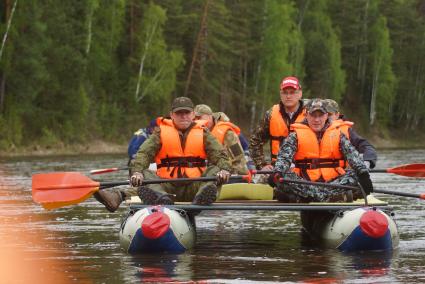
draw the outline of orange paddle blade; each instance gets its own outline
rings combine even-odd
[[[65,206],[79,203],[90,197],[95,192],[99,190],[100,183],[92,180],[89,178],[77,172],[55,172],[57,173],[35,174],[32,178],[32,196],[34,201],[40,204],[47,209],[53,209]]]
[[[387,172],[390,173],[406,176],[411,177],[425,177],[425,164],[421,163],[418,163],[414,164],[409,164],[387,169]]]

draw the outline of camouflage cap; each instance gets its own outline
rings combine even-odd
[[[328,112],[324,100],[320,99],[313,99],[307,107],[307,112],[311,114],[312,113],[316,111],[320,111],[325,114]]]
[[[223,112],[216,112],[212,114],[214,115],[213,116],[216,121],[220,121],[229,122],[230,120],[230,118]]]
[[[338,103],[334,100],[330,99],[325,99],[324,101],[326,105],[326,108],[329,113],[334,113],[339,112],[339,107]]]
[[[194,109],[194,105],[191,99],[187,97],[178,97],[173,100],[171,107],[172,112],[176,112],[182,110],[193,111]]]
[[[211,109],[208,105],[204,104],[199,104],[195,106],[194,111],[196,116],[207,115],[212,115],[213,113]]]

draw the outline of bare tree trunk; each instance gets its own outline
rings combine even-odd
[[[370,126],[374,125],[376,118],[376,103],[377,91],[379,83],[379,78],[381,63],[381,56],[379,56],[374,72],[374,76],[372,86],[371,98],[370,107]]]
[[[301,16],[299,16],[298,25],[298,30],[301,31],[302,25],[304,18],[305,13],[308,8],[309,4],[310,4],[310,0],[306,0],[303,6],[301,7],[299,15]]]
[[[92,37],[92,20],[94,11],[93,4],[92,2],[89,2],[90,7],[89,8],[87,23],[87,38],[86,51],[86,55],[88,55],[90,51],[91,47]]]
[[[185,96],[189,95],[188,94],[191,83],[193,72],[197,59],[202,40],[204,40],[206,34],[208,10],[208,5],[209,7],[210,0],[206,0],[203,10],[201,21],[200,29],[198,33],[196,43],[193,51],[191,64],[189,70],[185,88],[184,95]]]
[[[135,100],[138,102],[142,100],[146,93],[147,92],[143,91],[141,96],[139,96],[139,93],[141,85],[141,81],[143,76],[144,64],[146,58],[149,50],[158,25],[159,25],[158,21],[154,22],[156,23],[153,23],[151,28],[146,30],[146,39],[144,47],[144,51],[141,57],[139,71],[137,84],[135,94]],[[152,80],[155,80],[161,73],[163,68],[159,68],[161,69],[157,73]]]
[[[242,105],[245,106],[246,99],[247,95],[247,83],[248,79],[247,75],[248,71],[248,62],[246,49],[244,53],[243,64],[243,68],[242,73],[243,71],[242,77],[243,75],[242,84]]]
[[[252,133],[254,131],[256,118],[256,101],[254,100],[251,105],[251,111],[250,109],[251,114],[250,129],[250,133]]]
[[[134,6],[133,1],[130,1],[130,29],[129,33],[130,45],[130,55],[132,55],[134,50],[134,46],[133,48],[134,42]]]
[[[368,33],[368,14],[369,0],[365,1],[364,13],[362,31],[362,35],[359,55],[358,76],[360,80],[360,88],[361,94],[364,94],[365,82],[366,78],[367,60],[367,55]]]
[[[0,49],[0,60],[1,60],[3,52],[6,42],[11,24],[12,20],[17,4],[18,0],[15,1],[13,6],[11,10],[10,9],[10,2],[7,0],[6,0],[5,5],[5,22],[7,23],[6,30],[3,37],[2,43]]]
[[[3,37],[2,43],[0,49],[0,62],[2,57],[2,56],[5,46],[8,34],[12,21],[13,16],[17,5],[18,0],[15,0],[13,7],[11,9],[11,5],[10,0],[5,0],[5,23],[7,23],[6,30]],[[5,92],[6,86],[6,77],[5,75],[2,71],[0,74],[0,113],[2,113],[4,109]]]
[[[0,73],[0,113],[3,113],[4,107],[5,90],[6,82],[6,75],[5,77],[4,73]]]
[[[262,63],[261,58],[258,63],[254,87],[254,95],[257,96],[259,91],[260,78],[262,70]],[[267,17],[267,3],[265,0],[263,10],[263,15],[262,30],[264,30],[266,25]],[[259,47],[260,45],[261,47],[264,41],[264,35],[262,35],[260,39]],[[254,126],[254,121],[252,121],[251,124],[250,128],[252,129],[256,126]],[[251,109],[251,113],[253,114],[252,118],[255,115],[256,111]],[[252,103],[252,107],[256,108],[256,102]]]

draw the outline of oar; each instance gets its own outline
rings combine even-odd
[[[424,199],[425,201],[425,193],[415,194],[417,193],[409,193],[403,192],[393,191],[378,189],[374,189],[374,193],[380,193],[394,195],[399,196],[410,197]]]
[[[425,163],[416,163],[414,164],[409,164],[397,166],[392,168],[382,169],[371,169],[370,172],[373,173],[390,173],[404,176],[413,177],[425,177]],[[91,170],[89,173],[92,175],[100,174],[129,169],[128,167],[122,167],[120,168],[114,167],[108,168]],[[251,174],[271,174],[275,172],[273,171],[250,170]]]
[[[389,173],[410,177],[425,177],[425,163],[418,163],[414,164],[408,164],[386,169],[371,169],[370,172],[373,173]],[[251,174],[271,174],[275,172],[271,170],[250,170]]]
[[[359,190],[359,187],[354,186],[342,185],[330,183],[318,182],[314,182],[303,180],[295,180],[280,178],[279,182],[288,183],[303,184],[324,186],[332,188],[340,188],[350,190]],[[373,193],[380,193],[393,195],[425,199],[425,192],[424,194],[404,193],[406,192],[391,191],[379,189],[374,189]],[[273,171],[257,171],[258,174],[258,172],[263,173],[273,173]]]
[[[305,184],[314,185],[319,185],[328,187],[333,188],[340,188],[345,189],[358,190],[359,188],[355,186],[340,185],[336,184],[319,182],[313,182],[301,180],[293,180],[280,178],[280,182],[287,183]],[[374,189],[373,193],[380,193],[393,195],[400,196],[410,197],[424,199],[425,201],[425,193],[420,194],[410,193],[401,192],[378,189]]]
[[[402,165],[392,168],[384,169],[371,169],[370,172],[375,173],[389,173],[410,177],[425,177],[425,163],[418,163],[414,164],[410,164]]]
[[[115,168],[110,168],[98,169],[92,170],[89,172],[91,176],[92,175],[107,173],[117,171],[123,170],[127,170],[130,168],[126,167],[120,168],[113,167]]]
[[[52,173],[36,174],[32,176],[32,196],[34,201],[40,204],[47,209],[53,209],[69,205],[78,204],[91,196],[92,194],[101,189],[122,185],[129,185],[129,181],[107,182],[103,182],[95,181],[80,173],[76,172],[58,172]],[[150,184],[180,182],[209,181],[216,181],[218,177],[201,177],[197,178],[158,179],[143,180],[143,185]],[[250,181],[250,175],[244,176],[231,176],[230,180],[245,180]]]
[[[319,185],[328,187],[333,188],[339,188],[351,190],[358,190],[359,188],[355,186],[340,185],[336,184],[319,182],[313,182],[301,180],[293,180],[281,178],[279,182],[288,183],[304,184],[313,185]],[[378,189],[374,189],[373,193],[380,193],[393,195],[400,196],[411,197],[423,199],[425,200],[425,193],[420,194],[410,193],[401,192]]]

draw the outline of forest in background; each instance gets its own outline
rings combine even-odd
[[[224,111],[248,134],[268,108],[279,101],[279,83],[284,76],[295,75],[301,79],[304,97],[332,98],[340,103],[343,111],[356,125],[362,134],[387,138],[410,133],[406,138],[425,132],[425,0],[154,0],[95,0],[75,1],[41,0],[0,0],[0,151],[34,144],[51,147],[79,143],[86,143],[95,139],[116,142],[128,141],[134,131],[147,125],[152,118],[168,113],[171,100],[178,96],[189,96],[196,103],[207,103],[216,111]]]

